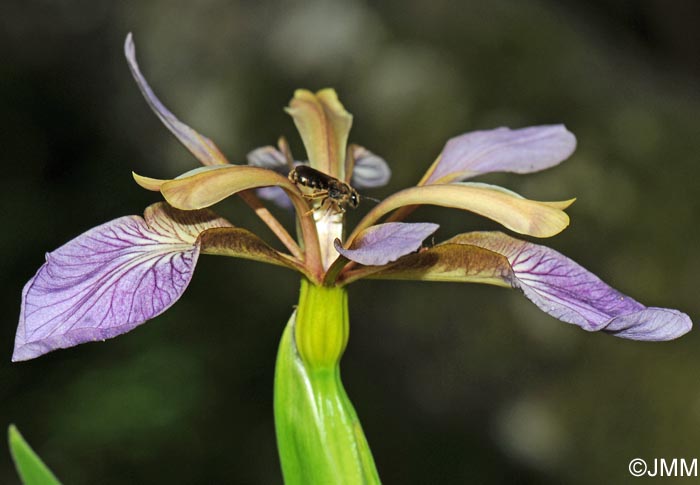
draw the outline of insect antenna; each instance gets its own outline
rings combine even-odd
[[[380,203],[382,200],[368,196],[364,195],[362,195],[362,200],[369,200],[374,202],[375,203]]]

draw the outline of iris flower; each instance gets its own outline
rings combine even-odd
[[[553,237],[570,224],[565,210],[573,200],[546,202],[530,200],[501,187],[465,181],[490,172],[531,173],[555,166],[573,154],[577,139],[561,124],[516,129],[502,128],[472,132],[450,139],[418,184],[394,193],[372,207],[347,235],[339,206],[310,196],[308,187],[292,182],[285,172],[303,163],[337,181],[365,189],[386,184],[390,173],[385,161],[365,148],[347,143],[352,119],[332,89],[296,91],[287,109],[301,136],[308,161],[295,161],[282,138],[278,148],[264,147],[250,152],[248,164],[231,164],[212,141],[178,120],[157,98],[138,68],[131,34],[127,37],[124,50],[132,73],[150,108],[203,166],[171,179],[157,179],[134,174],[135,181],[146,190],[159,191],[165,200],[146,208],[144,216],[124,216],[89,230],[46,256],[46,262],[25,286],[13,361],[32,359],[53,350],[122,335],[166,310],[178,300],[188,285],[200,254],[231,256],[280,266],[301,273],[301,296],[282,337],[275,375],[275,415],[279,450],[286,483],[331,483],[344,476],[348,483],[378,482],[378,476],[358,419],[340,381],[339,362],[348,339],[347,285],[362,279],[407,280],[483,283],[519,290],[545,313],[588,331],[600,331],[627,339],[658,341],[674,339],[688,332],[692,325],[688,315],[672,309],[647,307],[607,285],[593,274],[555,250],[496,231],[465,232],[433,245],[423,242],[439,229],[431,222],[402,222],[418,205],[432,205],[469,211],[495,221],[512,233],[537,238]],[[239,195],[271,229],[286,250],[278,251],[257,236],[219,216],[209,208],[232,195]],[[265,206],[263,199],[294,209],[296,238]]]

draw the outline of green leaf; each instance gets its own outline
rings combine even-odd
[[[9,425],[8,438],[10,450],[12,456],[18,473],[24,485],[60,485],[60,483],[53,474],[31,448],[14,425]]]

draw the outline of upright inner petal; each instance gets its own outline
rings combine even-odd
[[[352,115],[348,113],[340,102],[334,90],[326,89],[319,91],[315,94],[307,90],[300,89],[296,91],[287,111],[293,118],[306,149],[310,164],[314,168],[326,174],[341,180],[345,180],[345,161],[348,137],[352,122]]]

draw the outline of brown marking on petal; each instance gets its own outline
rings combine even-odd
[[[306,274],[306,268],[298,261],[277,251],[251,232],[245,229],[234,227],[226,227],[207,230],[201,233],[198,240],[203,254],[237,257],[286,267]]]
[[[189,211],[185,211],[177,209],[164,202],[159,202],[148,206],[144,212],[144,218],[149,227],[155,229],[164,234],[171,234],[186,242],[194,244],[201,232],[210,229],[232,227],[231,223],[211,210],[207,209]]]
[[[471,282],[489,284],[505,287],[512,287],[513,273],[507,258],[494,252],[475,246],[463,244],[444,244],[405,256],[394,263],[380,267],[371,267],[361,266],[341,278],[343,285],[363,277],[375,279],[408,280],[458,282]]]
[[[524,245],[528,244],[527,242],[514,238],[500,231],[474,231],[472,232],[458,234],[440,244],[443,245],[453,244],[470,245],[481,247],[487,247],[492,251],[494,251],[507,257]]]

